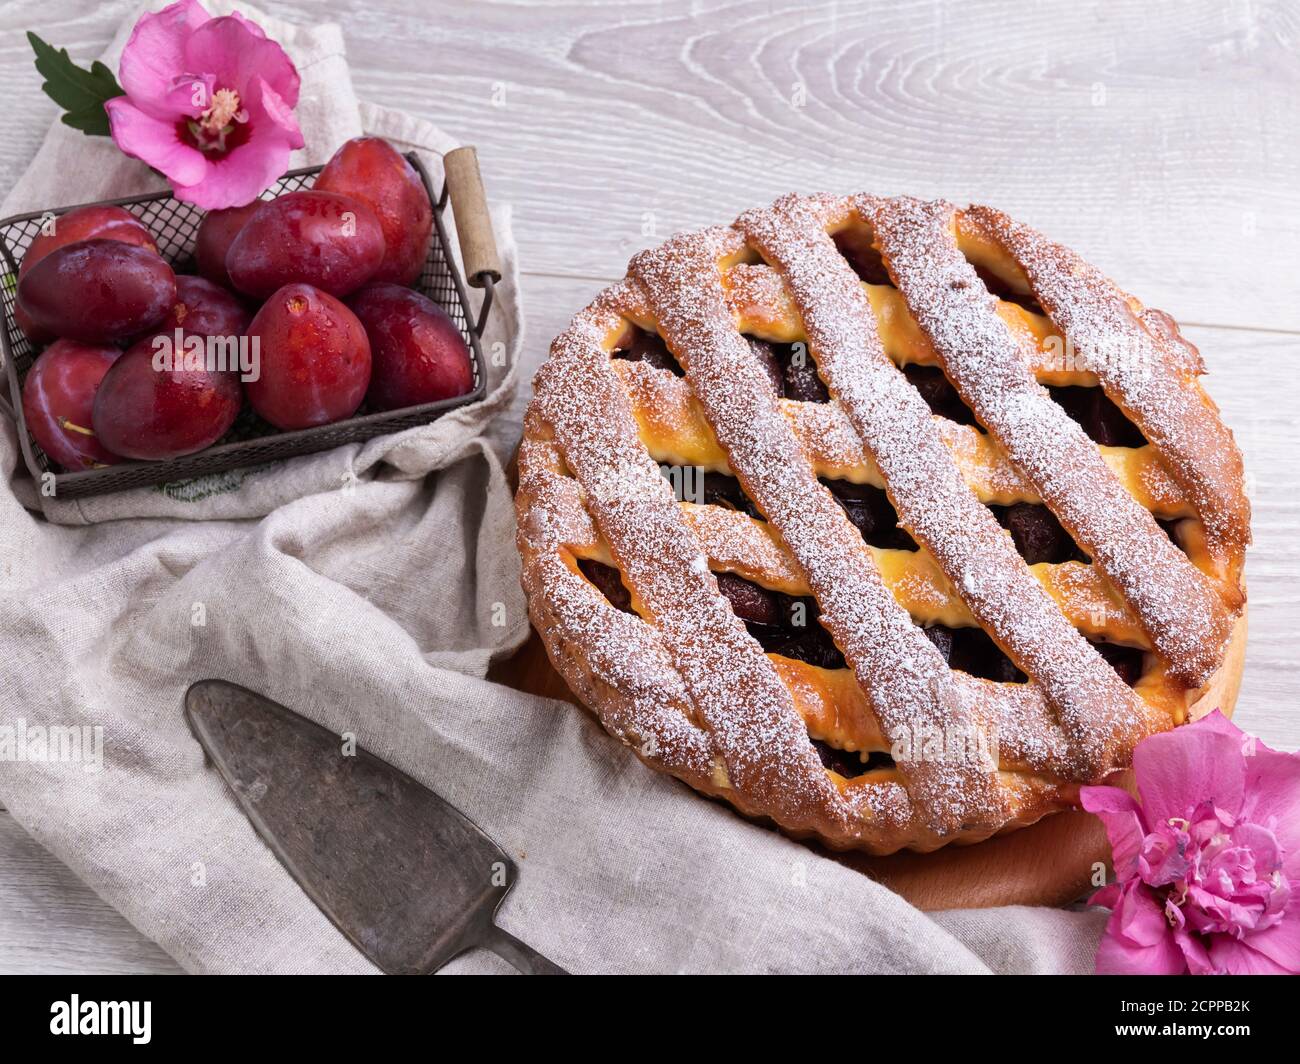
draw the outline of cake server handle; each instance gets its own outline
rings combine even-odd
[[[493,922],[488,929],[487,935],[478,943],[481,947],[489,949],[511,965],[522,974],[531,975],[564,975],[571,974]]]

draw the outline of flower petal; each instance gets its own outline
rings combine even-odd
[[[1295,900],[1288,908],[1283,920],[1272,927],[1249,935],[1244,941],[1251,949],[1263,955],[1284,970],[1293,974],[1300,974],[1300,900]]]
[[[1242,809],[1242,816],[1257,823],[1270,825],[1283,851],[1283,863],[1288,878],[1300,881],[1300,754],[1274,751],[1255,739],[1254,744],[1246,748],[1246,796]]]
[[[1106,932],[1099,944],[1096,962],[1096,974],[1183,974],[1187,969],[1186,959],[1174,939],[1158,902],[1145,887],[1135,881],[1124,892],[1108,923]]]
[[[147,106],[136,101],[138,106],[162,120],[174,120],[181,115],[196,119],[210,106],[215,88],[215,77],[210,74],[183,74],[175,77],[171,88],[165,96],[145,102]]]
[[[1188,816],[1194,807],[1207,800],[1234,815],[1241,809],[1246,773],[1239,730],[1229,724],[1230,732],[1222,727],[1228,722],[1217,713],[1169,732],[1153,735],[1139,743],[1134,752],[1133,765],[1147,825]]]
[[[227,16],[213,19],[194,32],[186,44],[185,53],[188,68],[215,72],[218,88],[235,89],[243,98],[253,91],[252,81],[258,77],[268,85],[291,107],[297,104],[301,81],[295,66],[279,44],[252,32],[247,21]]]
[[[1117,787],[1085,786],[1080,789],[1080,803],[1084,809],[1098,816],[1104,824],[1112,850],[1112,862],[1117,878],[1124,880],[1131,879],[1136,872],[1138,854],[1146,831],[1141,808],[1129,793]]]
[[[209,210],[246,205],[287,171],[291,149],[302,146],[303,139],[293,115],[259,79],[254,80],[254,90],[249,99],[249,135],[247,140],[224,157],[211,159],[201,183],[192,183],[189,187],[175,186],[175,193],[178,198]],[[268,101],[283,112],[272,115],[267,105]]]
[[[248,28],[251,33],[260,38],[266,38],[265,32],[259,24],[243,15],[237,11],[232,11],[229,17],[244,24]]]
[[[1122,897],[1123,889],[1119,883],[1111,883],[1099,889],[1085,903],[1090,906],[1098,906],[1110,908],[1114,908]]]
[[[1183,956],[1187,966],[1187,971],[1196,975],[1208,975],[1214,973],[1214,964],[1206,947],[1206,940],[1183,928],[1173,931],[1173,938]]]
[[[178,77],[198,72],[185,63],[185,46],[191,34],[211,18],[197,0],[180,0],[156,13],[146,13],[137,22],[123,51],[118,72],[119,82],[133,103],[155,118],[166,119],[167,113],[160,103],[171,92]]]
[[[304,147],[305,141],[293,110],[270,86],[257,79],[250,96],[250,114],[264,113],[265,119],[281,129],[288,140],[290,147],[296,149]]]
[[[1283,965],[1255,948],[1257,941],[1270,933],[1264,932],[1241,941],[1226,935],[1217,935],[1210,938],[1209,951],[1213,970],[1218,973],[1238,975],[1273,975],[1296,974],[1300,969]]]
[[[105,103],[113,140],[124,153],[148,164],[161,172],[174,184],[192,185],[203,180],[208,165],[202,153],[179,140],[174,123],[149,116],[126,97],[117,97]]]

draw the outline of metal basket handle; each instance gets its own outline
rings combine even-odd
[[[475,147],[465,146],[448,152],[443,156],[446,185],[455,217],[457,233],[467,282],[473,287],[485,289],[484,301],[478,316],[480,332],[492,302],[495,284],[501,280],[501,267]]]

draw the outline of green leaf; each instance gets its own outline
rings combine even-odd
[[[35,67],[44,80],[42,90],[64,109],[63,123],[88,135],[108,136],[110,131],[108,117],[104,107],[105,101],[124,94],[111,70],[98,60],[93,62],[89,71],[77,66],[70,58],[66,49],[56,49],[30,31],[26,34],[36,54]]]

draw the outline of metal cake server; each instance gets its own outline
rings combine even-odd
[[[430,974],[470,947],[489,948],[523,973],[568,974],[494,923],[493,916],[516,878],[517,868],[504,851],[458,810],[401,771],[359,748],[345,756],[340,736],[245,688],[216,679],[192,684],[185,696],[185,715],[190,728],[265,842],[315,903],[344,934],[383,971],[390,974]]]

